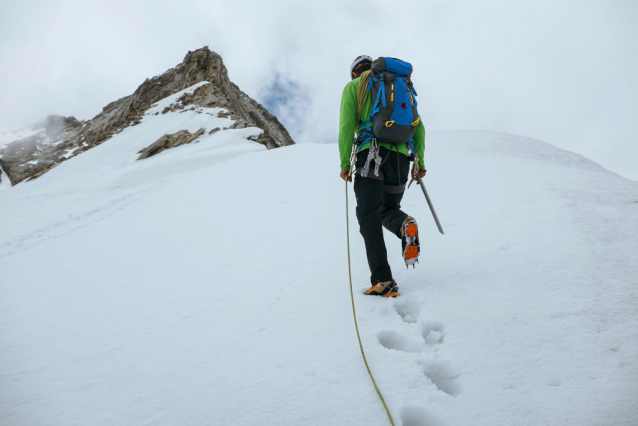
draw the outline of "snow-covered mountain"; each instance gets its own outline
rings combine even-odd
[[[196,104],[182,108],[184,101],[215,85],[202,80],[151,103],[138,117],[138,122],[34,179],[0,194],[0,425],[385,425],[389,423],[363,365],[353,325],[347,270],[344,182],[337,178],[339,160],[336,145],[293,145],[271,150],[259,142],[264,130],[227,113],[226,107]],[[370,366],[397,424],[438,426],[517,425],[636,425],[638,386],[638,183],[621,178],[582,157],[528,138],[488,132],[429,132],[426,141],[427,186],[447,234],[438,234],[419,188],[411,188],[402,206],[421,223],[422,259],[416,269],[404,269],[398,239],[386,233],[391,264],[402,293],[395,301],[363,296],[369,276],[362,240],[355,230],[354,197],[349,186],[353,276],[359,327]]]
[[[50,116],[26,130],[0,135],[0,169],[6,173],[4,181],[8,185],[6,177],[14,184],[40,176],[59,164],[110,139],[114,135],[129,127],[138,125],[144,115],[149,113],[149,109],[159,101],[178,92],[182,93],[182,97],[173,99],[172,103],[161,109],[153,108],[153,113],[157,115],[177,110],[196,109],[202,114],[202,108],[222,108],[221,113],[233,119],[234,126],[238,128],[255,126],[264,130],[256,141],[270,148],[290,145],[294,143],[287,131],[277,118],[233,84],[220,56],[206,47],[188,53],[182,63],[158,76],[146,80],[132,95],[124,97],[104,107],[103,111],[91,120],[79,121],[73,117]],[[194,89],[187,93],[182,91],[190,87]],[[198,137],[192,137],[186,143],[194,141]]]

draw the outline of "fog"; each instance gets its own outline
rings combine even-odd
[[[187,51],[206,46],[222,55],[231,79],[244,91],[270,108],[286,125],[297,142],[336,142],[339,104],[351,61],[359,54],[399,57],[414,64],[413,80],[419,94],[419,108],[427,130],[450,129],[480,129],[506,132],[536,138],[585,156],[626,177],[638,180],[638,20],[638,2],[615,0],[580,0],[519,2],[492,0],[488,2],[460,1],[394,1],[349,2],[329,0],[320,2],[259,1],[143,1],[57,2],[4,0],[0,5],[0,132],[17,129],[52,113],[92,119],[108,103],[132,93],[143,81],[181,62]],[[335,169],[339,158],[335,151]]]

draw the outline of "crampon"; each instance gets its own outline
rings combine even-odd
[[[418,257],[420,253],[420,246],[418,232],[418,226],[413,217],[407,217],[401,229],[402,239],[402,245],[403,257],[407,268],[410,264],[414,268],[416,263],[418,263]]]

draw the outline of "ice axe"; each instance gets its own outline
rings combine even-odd
[[[413,156],[414,166],[412,173],[412,179],[408,186],[408,189],[415,180],[416,180],[421,187],[429,207],[431,211],[439,231],[442,235],[444,232],[440,223],[437,215],[428,194],[422,179],[418,174],[419,172],[418,160],[419,158],[417,152],[414,148],[412,144],[408,141],[408,147],[412,153]]]
[[[419,185],[420,185],[433,216],[439,231],[442,235],[444,232],[438,218],[425,186],[421,177],[417,176],[416,177],[417,181]]]

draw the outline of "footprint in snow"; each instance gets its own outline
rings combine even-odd
[[[417,353],[423,351],[423,346],[421,342],[416,341],[393,330],[384,330],[377,333],[377,339],[382,346],[386,348],[400,351]]]
[[[444,325],[440,321],[436,320],[429,320],[421,323],[421,332],[422,336],[425,341],[426,345],[434,345],[439,343],[443,343],[444,335]]]
[[[445,426],[446,424],[439,419],[419,406],[409,405],[402,408],[400,414],[403,426]]]
[[[430,360],[422,362],[421,363],[423,367],[423,374],[441,391],[455,397],[462,393],[462,388],[459,379],[460,375],[450,360]]]
[[[393,330],[382,330],[377,333],[377,338],[380,344],[385,348],[399,351],[416,353],[423,351],[425,347],[439,344],[443,342],[444,334],[444,326],[440,321],[430,320],[421,323],[421,334],[423,342],[417,341],[410,337]]]
[[[420,293],[416,293],[409,298],[397,299],[393,299],[393,306],[398,315],[402,318],[403,322],[410,324],[418,322],[419,314],[422,304],[422,298]]]
[[[422,341],[393,330],[383,330],[378,332],[376,337],[381,345],[387,349],[408,353],[419,353],[425,351],[429,347],[438,352],[437,346],[444,342],[445,334],[445,325],[439,320],[419,320],[420,309],[423,304],[421,295],[417,293],[414,297],[393,300],[392,306],[405,324],[418,324]],[[440,391],[454,397],[459,396],[463,390],[459,380],[460,374],[451,361],[444,359],[430,359],[418,361],[421,366],[424,376]],[[401,417],[404,426],[428,426],[441,425],[442,423],[417,406],[405,406],[401,413]]]

